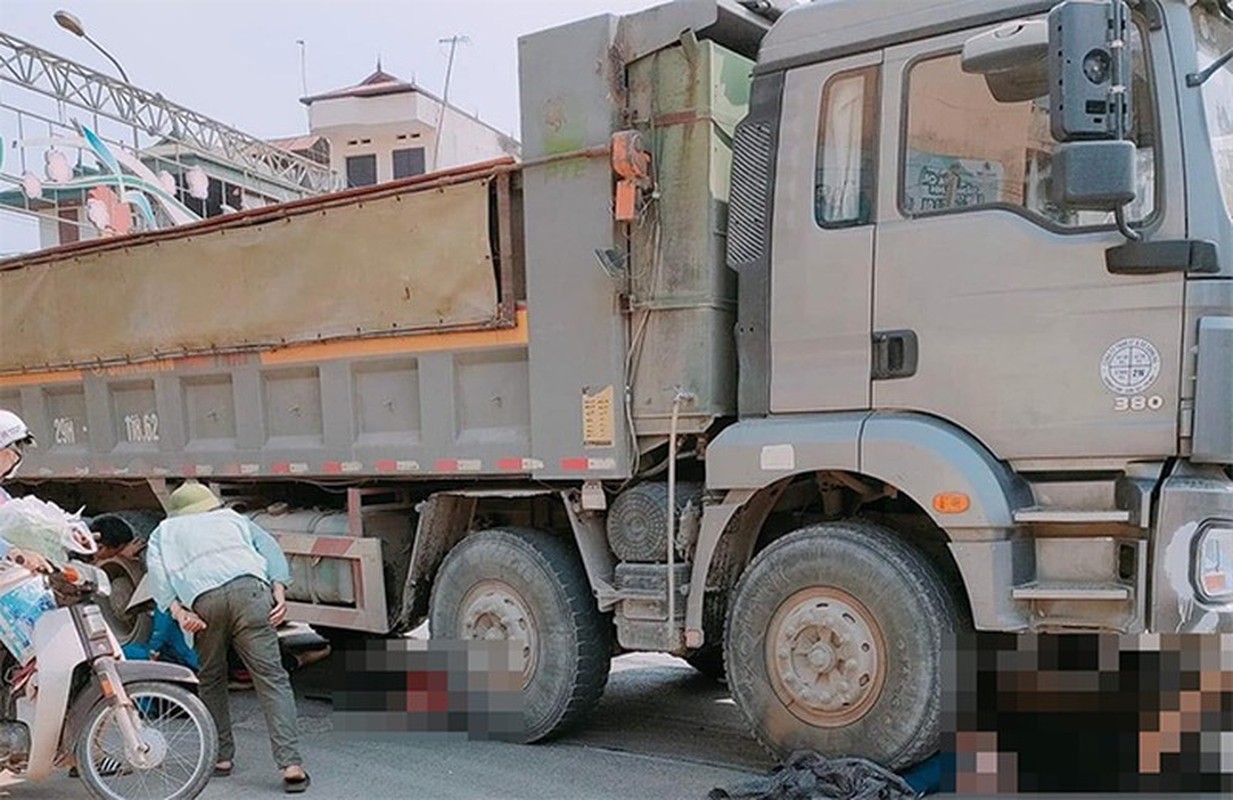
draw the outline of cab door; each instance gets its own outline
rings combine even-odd
[[[794,69],[785,78],[776,180],[771,283],[771,411],[776,412],[865,409],[870,405],[870,342],[880,104],[881,52]]]
[[[1125,242],[1104,213],[1069,213],[1050,204],[1048,188],[1052,141],[1046,98],[1022,103],[997,103],[980,77],[962,72],[959,51],[970,32],[886,50],[884,116],[896,120],[882,148],[884,171],[877,232],[873,326],[875,337],[885,331],[910,332],[915,348],[913,370],[873,382],[875,408],[911,409],[948,419],[977,436],[1000,457],[1015,460],[1155,458],[1176,451],[1184,278],[1179,272],[1134,276],[1111,274],[1105,266],[1106,249]],[[1151,61],[1142,27],[1132,38],[1136,116],[1133,135],[1139,147],[1139,197],[1128,214],[1155,238],[1185,237],[1183,204],[1160,199],[1181,197],[1176,175],[1166,175],[1157,162],[1176,145],[1174,129],[1163,130],[1151,97]]]

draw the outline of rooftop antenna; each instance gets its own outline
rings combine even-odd
[[[448,44],[450,47],[443,92],[435,134],[435,142],[433,150],[432,171],[436,171],[439,163],[439,155],[442,139],[442,131],[446,107],[449,101],[451,79],[457,46],[461,44],[468,44],[472,41],[468,36],[456,34],[439,40],[439,44]]]

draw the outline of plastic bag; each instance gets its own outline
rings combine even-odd
[[[98,550],[92,534],[79,514],[70,514],[54,503],[28,496],[10,500],[0,505],[0,538],[17,548],[36,552],[57,563],[65,563],[70,551],[81,554],[92,554]]]
[[[35,623],[46,612],[56,608],[56,602],[51,591],[47,589],[41,577],[34,576],[18,567],[7,567],[4,572],[12,571],[18,580],[6,583],[0,590],[0,642],[24,667],[34,655],[32,639]]]

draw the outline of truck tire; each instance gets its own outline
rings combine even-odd
[[[96,564],[108,574],[112,589],[110,597],[98,597],[97,602],[121,645],[147,641],[152,630],[152,613],[149,607],[132,613],[128,609],[128,605],[145,572],[144,554],[135,561],[119,555]],[[101,513],[89,520],[90,527],[94,532],[132,541],[147,542],[152,532],[165,516],[162,512],[142,509]]]
[[[525,742],[534,742],[564,731],[581,720],[599,701],[608,678],[612,648],[610,623],[599,611],[577,555],[564,540],[541,531],[511,528],[489,530],[469,535],[448,553],[436,577],[430,601],[429,632],[434,639],[521,639],[526,660],[523,675]]]
[[[111,585],[111,593],[108,597],[99,596],[95,600],[121,646],[137,642],[147,642],[152,632],[153,624],[152,612],[147,608],[130,611],[128,606],[145,573],[145,563],[117,556],[97,564],[107,575]]]
[[[858,756],[897,770],[917,762],[937,751],[941,734],[942,650],[957,624],[956,604],[935,569],[920,553],[889,530],[859,519],[804,527],[776,541],[754,559],[738,583],[728,616],[724,650],[730,690],[759,741],[780,759],[797,750],[817,751],[827,756]]]

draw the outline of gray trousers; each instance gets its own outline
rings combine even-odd
[[[252,676],[255,691],[266,720],[275,761],[280,768],[303,763],[298,748],[297,710],[288,675],[281,662],[277,633],[268,619],[274,603],[270,586],[255,577],[243,576],[202,594],[193,602],[193,611],[203,619],[207,627],[196,634],[194,644],[201,662],[200,695],[215,720],[218,732],[218,761],[234,760],[235,748],[230,716],[228,689],[228,646],[233,647]]]

